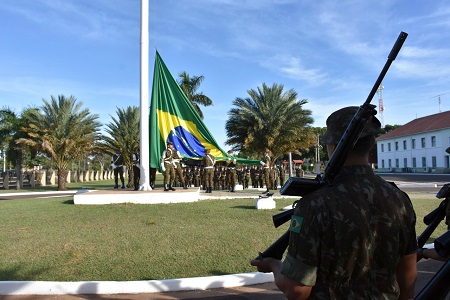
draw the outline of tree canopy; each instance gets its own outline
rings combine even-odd
[[[228,112],[229,118],[226,122],[226,129],[227,137],[226,144],[232,146],[233,150],[243,152],[254,157],[259,157],[263,155],[265,149],[269,149],[272,154],[273,161],[280,157],[284,154],[289,152],[298,153],[301,148],[308,148],[315,143],[315,136],[311,128],[313,121],[310,110],[303,109],[303,105],[307,104],[307,99],[299,100],[296,92],[292,89],[285,91],[283,85],[275,84],[268,86],[264,83],[256,90],[252,89],[247,91],[249,97],[245,98],[237,98],[232,102],[235,107]]]
[[[69,164],[75,160],[83,158],[84,155],[92,150],[97,139],[100,123],[95,120],[99,117],[95,114],[91,114],[89,110],[82,108],[83,102],[78,102],[75,97],[71,96],[67,98],[63,95],[59,95],[57,99],[52,95],[50,101],[43,99],[44,105],[37,110],[32,110],[26,115],[27,125],[21,128],[21,131],[26,134],[26,137],[19,138],[16,143],[21,145],[25,145],[35,150],[45,154],[52,159],[52,163],[58,169],[58,190],[66,190],[66,183],[67,171]]]
[[[120,149],[123,158],[128,171],[128,184],[133,181],[132,163],[131,158],[132,154],[137,152],[140,146],[140,111],[138,107],[134,106],[129,106],[124,109],[117,107],[117,117],[111,116],[113,122],[106,124],[105,130],[110,136],[103,136],[102,147],[103,151],[112,155],[114,154],[116,149]]]
[[[207,96],[202,93],[195,93],[204,79],[204,76],[191,76],[184,71],[179,74],[180,79],[178,83],[185,94],[201,118],[203,119],[204,117],[203,113],[199,105],[208,106],[213,105],[212,100]]]

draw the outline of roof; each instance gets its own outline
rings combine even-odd
[[[296,159],[292,160],[294,164],[303,164],[303,160],[294,160]],[[285,160],[283,160],[282,163],[284,164],[288,164],[289,162]]]
[[[424,117],[416,119],[385,134],[378,137],[377,140],[383,140],[415,134],[433,131],[450,128],[450,110],[445,112],[439,113]]]

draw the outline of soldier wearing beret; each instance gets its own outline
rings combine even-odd
[[[262,272],[273,272],[276,285],[287,295],[288,299],[412,299],[414,295],[414,286],[417,275],[416,258],[417,245],[415,227],[416,220],[414,211],[408,196],[392,184],[375,175],[368,161],[369,152],[375,141],[375,136],[381,125],[375,117],[371,116],[355,145],[349,152],[344,165],[331,184],[322,187],[298,200],[291,222],[289,246],[284,262],[270,257],[250,262]],[[327,120],[327,130],[322,140],[326,145],[330,158],[358,107],[346,107],[331,114]]]

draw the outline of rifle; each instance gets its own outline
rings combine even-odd
[[[314,179],[308,179],[296,177],[290,177],[280,190],[281,195],[304,196],[326,185],[331,185],[333,180],[344,164],[347,158],[349,151],[353,148],[370,117],[376,114],[375,106],[370,103],[386,74],[390,66],[395,59],[401,48],[408,34],[401,31],[392,49],[384,66],[370,92],[366,100],[359,108],[353,117],[340,140],[327,165],[322,176],[320,174]],[[289,230],[262,253],[256,258],[261,260],[267,257],[272,257],[276,259],[281,259],[289,243]],[[296,202],[294,202],[293,208],[277,215],[273,216],[274,225],[277,227],[290,220],[295,208]]]
[[[446,299],[447,296],[450,290],[450,286],[448,283],[450,279],[450,259],[445,262],[445,263],[414,299],[418,300],[437,299]],[[450,197],[450,184],[445,184],[436,195],[437,199],[445,198],[436,209],[424,217],[424,223],[428,226],[418,239],[418,243],[419,247],[422,247],[445,216],[445,210],[448,204]],[[450,253],[450,231],[449,230],[434,241],[435,250],[441,257],[447,257]]]

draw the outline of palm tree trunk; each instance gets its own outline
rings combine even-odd
[[[129,187],[133,185],[134,185],[134,176],[133,167],[131,164],[131,167],[127,166],[128,180],[127,188],[128,187]]]
[[[23,154],[22,150],[18,149],[16,163],[16,173],[17,177],[16,186],[16,190],[21,190],[23,187],[23,165],[22,167],[23,161]]]
[[[67,170],[66,170],[62,168],[58,168],[58,191],[66,191],[67,189],[66,184],[67,178],[67,174],[68,174]]]

